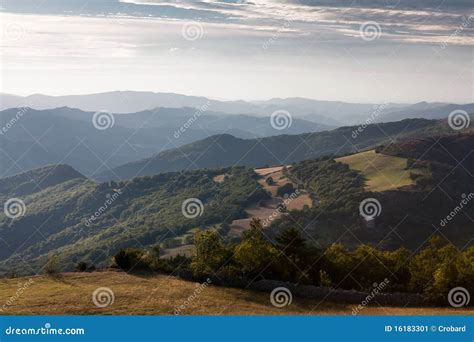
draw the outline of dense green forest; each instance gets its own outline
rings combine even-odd
[[[25,215],[15,219],[0,214],[0,257],[1,261],[0,266],[3,272],[10,272],[14,267],[16,272],[37,272],[44,264],[51,252],[61,255],[62,269],[72,269],[78,259],[99,265],[105,265],[112,254],[123,247],[152,245],[174,239],[197,227],[205,228],[215,228],[225,233],[229,222],[235,219],[245,217],[244,207],[250,203],[256,202],[268,196],[255,180],[253,171],[237,167],[220,170],[205,170],[164,174],[151,177],[143,177],[124,182],[113,182],[98,184],[83,178],[77,178],[46,188],[41,191],[22,197],[26,207]],[[196,198],[203,204],[198,216],[189,218],[182,214],[182,204],[188,198]],[[213,176],[223,173],[229,174],[222,183],[213,182]]]

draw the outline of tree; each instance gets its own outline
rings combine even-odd
[[[429,245],[416,255],[411,261],[409,266],[411,277],[409,287],[412,292],[424,292],[430,284],[433,284],[434,280],[433,276],[442,260],[442,256],[439,252],[443,244],[441,239],[439,236],[435,236],[429,240]]]
[[[75,271],[76,269],[76,272],[86,272],[88,269],[88,264],[85,262],[82,261],[80,262],[76,265]]]
[[[355,265],[354,259],[353,255],[349,252],[345,246],[339,243],[334,243],[327,248],[324,253],[325,259],[327,261],[327,265],[325,265],[325,270],[328,274],[330,278],[334,283],[339,284],[344,288],[354,288],[354,282],[347,275],[351,273]]]
[[[323,270],[321,270],[319,271],[320,285],[323,286],[328,287],[332,287],[333,285],[333,284],[327,272]]]
[[[159,245],[155,245],[151,248],[150,252],[152,256],[153,257],[157,259],[159,259],[161,255],[161,249]]]
[[[47,262],[44,268],[44,271],[47,275],[55,277],[56,276],[59,274],[59,258],[57,254],[49,254]]]
[[[196,274],[200,274],[218,271],[223,266],[230,256],[219,235],[215,230],[208,230],[206,231],[196,231],[194,239],[194,244],[196,248],[196,254],[191,265],[192,269]]]
[[[275,183],[272,177],[267,177],[265,181],[267,185],[271,185],[270,186],[275,184]]]
[[[146,256],[146,252],[144,250],[136,248],[125,248],[127,249],[122,249],[114,256],[114,260],[117,266],[123,270],[129,272],[127,271],[140,270],[148,270],[151,268],[150,261]]]
[[[260,220],[254,218],[251,222],[250,229],[244,232],[241,242],[234,248],[234,259],[244,275],[253,277],[258,275],[271,274],[273,269],[272,265],[278,256],[278,252],[274,246],[269,241],[265,239],[263,232],[263,228]]]
[[[282,231],[275,239],[276,240],[278,249],[284,254],[290,258],[291,258],[294,263],[298,263],[298,258],[304,254],[306,246],[306,243],[304,237],[303,239],[299,230],[293,227],[289,227]]]
[[[293,184],[291,183],[287,183],[277,189],[277,193],[276,191],[277,196],[284,197],[286,194],[286,196],[290,196],[295,190]]]

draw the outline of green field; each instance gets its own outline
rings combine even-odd
[[[363,152],[335,159],[338,162],[347,164],[351,169],[359,171],[366,177],[366,183],[365,190],[370,191],[377,192],[395,189],[405,186],[413,185],[414,181],[410,177],[410,173],[420,174],[421,175],[426,173],[426,170],[416,169],[406,170],[407,163],[407,159],[378,153],[373,150]]]

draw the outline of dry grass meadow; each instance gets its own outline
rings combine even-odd
[[[335,159],[338,162],[348,164],[351,169],[359,171],[365,176],[367,180],[365,190],[377,192],[396,189],[397,188],[414,184],[414,182],[410,177],[410,173],[423,174],[425,171],[417,169],[406,170],[407,160],[403,158],[376,153],[375,150],[371,150]]]
[[[268,293],[209,285],[196,295],[200,284],[162,275],[146,277],[126,274],[122,272],[107,271],[90,273],[64,273],[57,279],[44,276],[32,277],[33,283],[7,307],[3,305],[18,292],[19,287],[30,278],[0,279],[0,309],[3,307],[2,315],[152,315],[174,315],[176,309],[181,307],[180,314],[185,315],[351,315],[353,305],[325,303],[315,300],[295,298],[289,306],[280,309],[272,306]],[[376,305],[362,309],[358,315],[431,315],[474,314],[473,310],[446,308],[408,308],[380,307]],[[107,287],[113,291],[115,298],[113,304],[103,308],[96,307],[92,300],[92,294],[98,287]],[[194,299],[189,299],[194,295]]]

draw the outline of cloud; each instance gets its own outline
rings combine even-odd
[[[195,1],[180,0],[172,1],[148,0],[103,0],[99,2],[85,2],[81,0],[70,0],[66,2],[46,1],[43,6],[38,7],[36,1],[26,0],[20,4],[16,1],[4,0],[3,11],[18,13],[34,13],[93,16],[98,17],[113,17],[146,18],[150,20],[185,21],[194,21],[218,25],[224,28],[257,31],[270,31],[300,36],[315,35],[327,40],[341,41],[346,37],[358,37],[361,25],[372,20],[379,24],[382,31],[382,40],[387,41],[421,44],[440,44],[457,31],[469,15],[469,1],[461,0],[446,1],[436,0],[402,0],[350,1],[346,0],[300,1],[263,1],[259,0]],[[452,45],[473,45],[474,30],[471,24],[462,28],[462,34],[451,40]],[[291,25],[284,24],[291,21]]]
[[[43,6],[37,7],[38,0],[2,0],[2,38],[0,45],[4,91],[14,93],[48,92],[53,94],[98,92],[119,89],[167,91],[232,99],[297,96],[362,102],[367,101],[409,102],[423,100],[466,102],[472,98],[472,74],[470,70],[473,40],[473,22],[467,10],[459,6],[437,8],[413,6],[386,6],[393,0],[383,0],[384,4],[377,6],[349,6],[343,1],[332,1],[333,6],[322,6],[323,2],[299,1],[159,1],[139,0],[123,2],[116,0],[89,1],[85,0],[44,0]],[[184,25],[196,23],[200,31],[195,37],[183,37]],[[361,36],[368,22],[380,30],[380,34]]]

